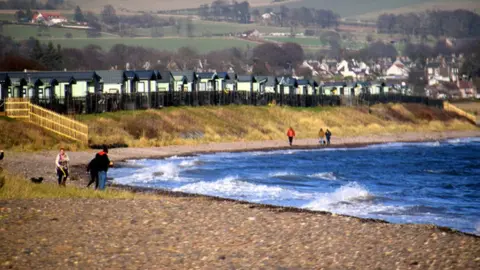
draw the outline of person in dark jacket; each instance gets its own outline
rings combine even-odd
[[[325,135],[326,135],[327,145],[330,145],[330,140],[332,133],[328,130],[330,129],[327,129]]]
[[[90,180],[88,184],[87,185],[87,189],[91,184],[95,183],[95,189],[98,189],[99,184],[98,177],[98,169],[96,165],[96,160],[95,158],[91,160],[87,166],[87,172],[90,172]]]
[[[0,150],[0,160],[3,160],[4,156],[4,151],[2,150]]]
[[[104,191],[106,184],[108,167],[113,166],[108,157],[108,147],[104,146],[102,151],[96,154],[95,159],[95,164],[98,171],[98,175],[99,189]]]

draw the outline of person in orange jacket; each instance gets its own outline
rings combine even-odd
[[[289,127],[288,132],[287,130],[287,134],[289,141],[290,146],[292,146],[293,139],[295,136],[295,132],[292,127]]]

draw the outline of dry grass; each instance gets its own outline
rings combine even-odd
[[[83,115],[76,117],[89,126],[90,144],[95,145],[107,144],[112,145],[127,145],[131,147],[145,147],[175,145],[190,145],[217,142],[268,140],[284,139],[287,128],[291,125],[296,131],[298,138],[315,138],[319,128],[329,128],[336,137],[347,137],[374,134],[394,134],[409,131],[427,131],[472,130],[477,128],[460,115],[434,108],[413,104],[390,104],[359,108],[334,107],[299,108],[281,107],[255,107],[243,106],[166,108],[161,110],[127,111],[97,115]],[[64,147],[70,151],[81,150],[83,145],[66,140],[32,125],[0,117],[0,147],[17,151],[34,151]]]
[[[15,120],[5,117],[0,117],[0,149],[9,149],[17,151],[36,151],[46,149],[58,149],[63,147],[71,151],[82,149],[82,145],[80,143],[72,142],[34,125],[17,120]]]
[[[126,144],[133,147],[144,147],[174,145],[186,145],[216,142],[266,140],[284,139],[286,130],[290,126],[294,127],[299,138],[316,138],[319,127],[329,128],[335,136],[344,137],[374,134],[397,133],[408,131],[420,131],[472,130],[477,128],[460,116],[450,112],[415,104],[403,105],[397,103],[387,105],[377,105],[369,108],[321,108],[258,107],[238,106],[214,107],[190,107],[131,112],[108,113],[98,116],[80,116],[80,120],[88,124],[90,128],[91,144]]]
[[[466,101],[468,102],[463,102],[453,103],[455,106],[465,111],[466,112],[471,114],[477,117],[477,120],[479,116],[480,118],[480,102],[470,101]]]
[[[56,184],[50,183],[34,184],[18,176],[14,176],[7,173],[0,173],[0,200],[15,199],[51,198],[88,198],[111,199],[136,199],[140,198],[147,199],[152,199],[157,198],[153,195],[137,194],[131,192],[108,189],[104,191],[97,191],[90,189],[81,188],[73,186],[60,187]]]

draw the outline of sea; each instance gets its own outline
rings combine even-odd
[[[329,212],[359,217],[380,219],[394,223],[436,224],[465,232],[480,235],[480,138],[463,138],[442,141],[409,143],[389,143],[350,148],[326,148],[303,150],[291,149],[271,151],[237,152],[228,152],[187,156],[175,156],[163,159],[149,159],[127,160],[122,166],[109,170],[109,176],[113,182],[118,184],[208,195],[258,203],[292,207]]]

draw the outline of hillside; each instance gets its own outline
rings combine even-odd
[[[381,12],[396,12],[394,10],[415,11],[437,8],[438,9],[454,9],[463,8],[471,10],[480,8],[480,0],[457,0],[453,1],[445,0],[402,0],[398,1],[392,0],[288,0],[280,2],[274,2],[270,0],[249,0],[250,6],[254,8],[263,7],[269,7],[283,5],[290,7],[298,8],[304,6],[309,8],[326,9],[332,10],[344,17],[354,17],[365,14],[377,14]],[[125,10],[134,11],[150,11],[167,10],[187,8],[196,8],[203,4],[211,4],[214,0],[178,0],[173,2],[165,0],[139,0],[135,1],[119,0],[113,0],[109,1],[101,0],[96,1],[92,0],[72,0],[71,2],[79,6],[83,9],[97,11],[101,10],[104,5],[109,4],[113,5],[119,11]]]
[[[477,130],[475,126],[458,115],[434,108],[412,104],[392,104],[388,105],[378,105],[367,108],[329,107],[305,108],[232,106],[218,107],[186,107],[144,111],[129,111],[91,115],[81,115],[76,118],[89,125],[91,145],[113,144],[141,147],[173,145],[187,145],[214,142],[248,141],[285,139],[285,132],[290,125],[296,130],[298,138],[315,138],[319,128],[329,128],[335,137],[346,137],[377,134],[394,134],[411,131]],[[16,121],[8,121],[0,117],[0,147],[24,150],[57,149],[62,146],[75,151],[79,146],[52,136],[35,127]]]

